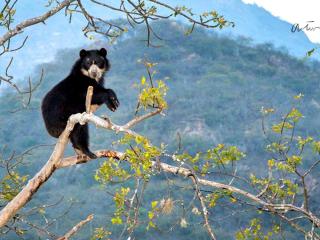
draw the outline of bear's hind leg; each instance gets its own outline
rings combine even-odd
[[[88,125],[86,124],[84,125],[76,124],[71,134],[70,139],[73,146],[73,147],[78,155],[78,156],[85,155],[92,159],[97,158],[97,156],[89,150],[89,140]]]

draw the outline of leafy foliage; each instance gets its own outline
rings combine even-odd
[[[106,230],[101,227],[102,228],[97,228],[94,230],[94,234],[91,239],[92,240],[110,240],[109,235],[110,237],[111,232],[110,232]]]
[[[25,183],[28,177],[27,175],[21,176],[16,172],[10,172],[10,173],[4,176],[0,181],[1,189],[0,196],[0,200],[1,204],[3,204],[13,199],[20,191],[22,187]]]
[[[279,225],[275,225],[273,226],[271,231],[269,231],[265,234],[262,229],[261,220],[256,218],[255,218],[250,221],[250,226],[236,233],[236,239],[239,240],[255,240],[262,239],[264,240],[275,239],[275,235],[276,235],[279,233],[280,229]]]
[[[130,188],[125,188],[121,187],[121,189],[115,193],[115,195],[113,199],[115,203],[116,209],[114,216],[111,220],[112,224],[122,224],[123,222],[121,217],[124,213],[125,214],[125,199],[128,194],[130,190]]]
[[[166,109],[167,107],[167,103],[164,98],[166,95],[168,88],[162,80],[156,80],[156,85],[154,85],[154,76],[157,72],[152,68],[157,65],[156,63],[152,63],[147,61],[143,62],[149,77],[147,82],[145,75],[141,77],[140,85],[139,85],[135,87],[140,88],[140,93],[138,97],[138,105],[137,112],[141,106],[142,107],[143,107],[145,111],[147,108],[155,108]]]

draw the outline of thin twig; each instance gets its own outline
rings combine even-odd
[[[69,240],[73,235],[79,231],[79,229],[89,222],[93,220],[93,214],[90,215],[84,220],[80,222],[76,225],[69,231],[63,236],[57,239],[58,240]]]
[[[76,0],[66,0],[60,3],[60,4],[44,14],[40,16],[33,18],[28,19],[18,24],[15,28],[10,30],[7,32],[1,37],[0,38],[0,45],[2,45],[11,38],[16,35],[22,33],[23,29],[24,29],[28,27],[44,21],[58,12],[67,6],[71,3],[75,1]]]

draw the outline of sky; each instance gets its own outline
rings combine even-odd
[[[315,21],[309,26],[314,26],[319,28],[313,31],[305,31],[309,39],[313,42],[320,43],[320,13],[319,15],[320,5],[320,0],[242,0],[243,2],[248,3],[254,3],[270,12],[273,15],[281,19],[293,24],[297,24],[298,23],[301,27],[305,26],[307,21]]]

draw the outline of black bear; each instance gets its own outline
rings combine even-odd
[[[83,49],[80,52],[80,57],[74,65],[69,75],[50,90],[43,99],[41,108],[43,117],[48,133],[52,136],[58,138],[65,128],[70,115],[77,113],[81,113],[86,110],[85,103],[86,95],[88,86],[93,86],[92,105],[99,106],[105,103],[111,111],[115,111],[119,105],[119,102],[115,93],[112,89],[106,89],[103,87],[104,81],[104,73],[109,70],[110,66],[107,56],[107,50],[103,48],[99,50],[93,50],[87,51]],[[70,136],[73,147],[78,155],[86,155],[91,158],[96,158],[97,156],[89,150],[89,136],[87,123],[84,125],[76,124]]]

